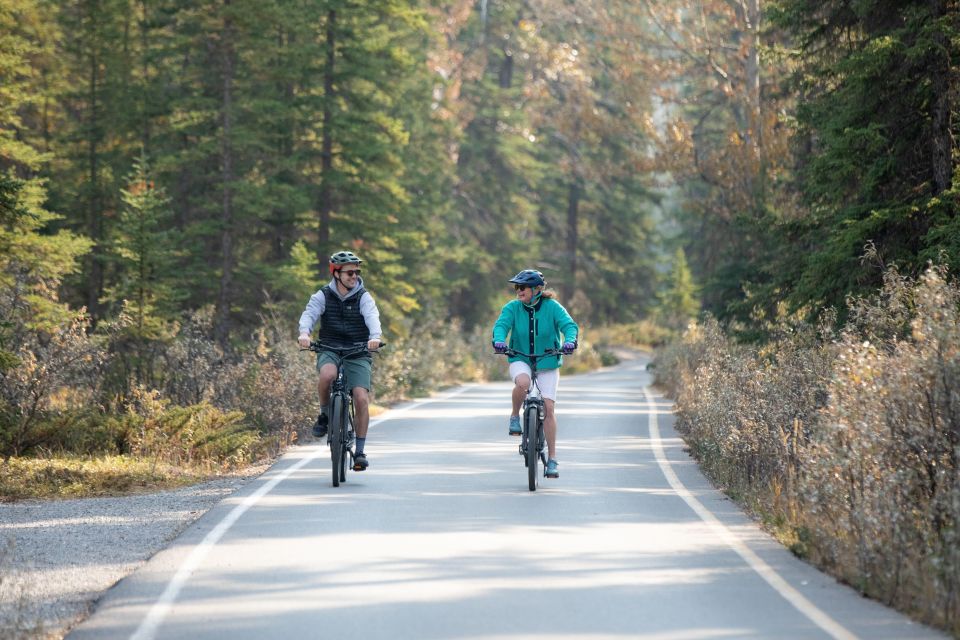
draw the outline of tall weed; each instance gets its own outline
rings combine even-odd
[[[87,334],[88,321],[84,315],[76,315],[63,326],[47,331],[23,332],[15,346],[16,365],[0,372],[0,455],[6,457],[19,455],[25,451],[50,444],[53,434],[49,428],[50,422],[83,406],[88,406],[95,398],[99,380],[98,371],[106,356]]]
[[[760,347],[736,344],[712,318],[691,326],[681,340],[658,353],[656,379],[676,400],[677,425],[709,476],[778,528],[778,532],[798,552],[864,592],[956,633],[960,632],[960,364],[960,287],[948,281],[945,269],[931,268],[917,281],[888,270],[883,289],[872,299],[850,301],[850,321],[836,334],[828,328],[782,322],[775,339]]]

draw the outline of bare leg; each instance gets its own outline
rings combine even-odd
[[[555,402],[552,400],[544,398],[545,411],[544,422],[544,432],[548,448],[548,459],[555,459],[556,448],[557,422],[554,410]]]
[[[318,392],[321,405],[328,405],[329,401],[329,391],[332,381],[336,378],[337,372],[337,367],[331,363],[326,363],[321,368],[319,373],[318,388]]]
[[[355,387],[352,391],[354,409],[355,413],[354,418],[354,427],[357,438],[365,438],[367,434],[369,423],[369,394],[368,390],[362,387]]]
[[[530,385],[530,377],[525,374],[519,374],[515,380],[515,386],[512,392],[512,411],[511,416],[515,417],[519,416],[519,412],[525,398]]]

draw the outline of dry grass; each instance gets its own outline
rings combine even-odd
[[[960,320],[960,287],[949,282],[943,269],[931,269],[916,282],[889,271],[884,288],[874,299],[850,301],[851,321],[837,333],[823,327],[783,323],[776,338],[762,347],[749,347],[733,342],[714,320],[691,326],[681,341],[663,350],[657,357],[657,380],[676,398],[678,426],[707,473],[721,486],[749,507],[798,553],[869,595],[956,634],[960,634]]]
[[[149,460],[138,460],[123,455],[89,459],[75,458],[11,458],[0,464],[0,501],[11,501],[27,499],[58,499],[121,495],[181,487],[207,479],[210,475],[201,469],[189,469]]]

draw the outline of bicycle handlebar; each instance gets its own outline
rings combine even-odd
[[[552,348],[547,350],[541,354],[528,354],[508,347],[504,352],[494,352],[498,354],[510,356],[524,356],[535,360],[551,356],[559,355],[563,355],[562,350]]]
[[[327,351],[332,352],[342,359],[347,359],[347,358],[365,353],[371,354],[379,352],[387,343],[380,341],[380,346],[376,349],[368,349],[367,342],[357,343],[353,345],[345,347],[341,347],[325,344],[318,340],[316,341],[311,341],[310,346],[306,348],[301,348],[300,351],[309,351],[316,352]]]

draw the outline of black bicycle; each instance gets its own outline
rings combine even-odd
[[[378,351],[367,349],[367,343],[360,343],[347,347],[338,347],[325,344],[319,341],[312,341],[306,350],[314,352],[329,352],[335,357],[338,372],[330,388],[328,431],[327,441],[330,449],[332,470],[332,482],[334,487],[338,487],[340,483],[346,480],[346,468],[351,465],[355,455],[353,447],[355,443],[354,423],[355,413],[351,395],[346,388],[344,377],[343,364],[345,360],[369,355]],[[380,343],[381,349],[386,343]]]
[[[542,354],[528,354],[508,348],[501,354],[509,356],[523,356],[529,359],[531,370],[531,382],[524,401],[522,415],[522,434],[519,452],[524,459],[527,470],[529,491],[536,491],[539,481],[538,464],[542,463],[545,474],[547,465],[545,433],[543,424],[545,415],[544,401],[537,380],[537,361],[548,357],[560,355],[561,351],[557,349],[548,349]]]

